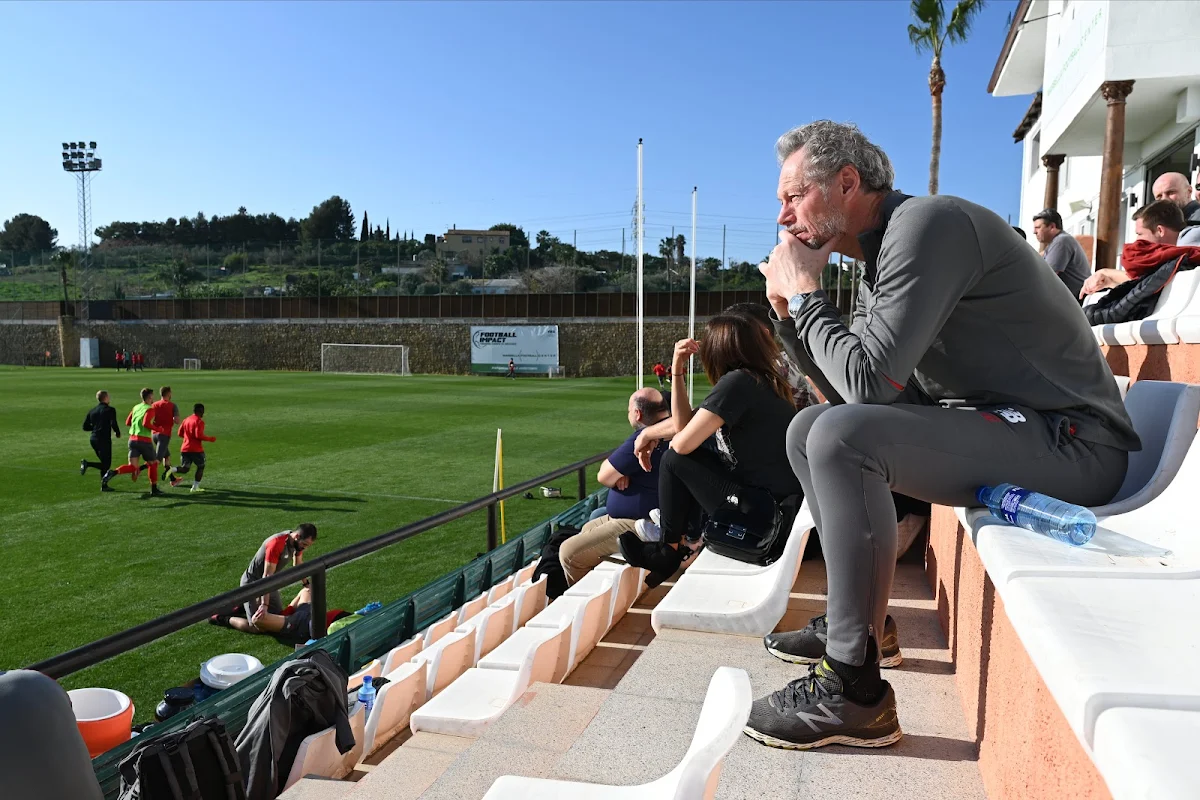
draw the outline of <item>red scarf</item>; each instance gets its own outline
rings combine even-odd
[[[1141,277],[1164,263],[1184,257],[1191,263],[1200,265],[1200,247],[1179,246],[1153,243],[1146,240],[1138,239],[1124,245],[1122,253],[1122,265],[1132,280]]]

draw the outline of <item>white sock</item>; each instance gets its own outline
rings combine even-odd
[[[200,481],[196,480],[194,480],[192,486],[192,488],[199,488],[200,486]]]

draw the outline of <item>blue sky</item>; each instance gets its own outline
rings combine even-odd
[[[699,256],[719,255],[724,223],[730,258],[760,259],[775,242],[775,138],[793,125],[821,118],[856,122],[889,153],[896,166],[898,188],[918,194],[926,191],[930,132],[928,56],[916,54],[907,40],[908,2],[681,2],[533,2],[0,3],[7,65],[0,87],[0,222],[22,211],[47,217],[68,246],[78,241],[74,181],[60,169],[60,142],[96,139],[105,168],[93,182],[94,220],[101,223],[237,211],[304,217],[321,200],[338,193],[374,222],[422,233],[514,222],[532,233],[543,228],[586,249],[620,248],[622,227],[629,228],[636,187],[636,141],[644,137],[648,252],[673,226],[688,234],[691,186],[699,186]],[[948,51],[941,189],[1015,216],[1019,200],[1020,148],[1010,138],[1030,98],[990,98],[985,89],[1016,0],[993,0],[976,25],[971,41]]]

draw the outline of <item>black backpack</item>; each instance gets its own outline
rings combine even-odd
[[[801,501],[800,495],[792,495],[778,503],[768,491],[759,489],[744,489],[739,496],[732,496],[712,513],[704,525],[702,535],[705,546],[717,554],[743,562],[764,566],[774,563],[781,556]]]
[[[531,579],[535,582],[543,575],[547,575],[547,584],[546,595],[548,599],[555,599],[565,593],[569,586],[566,576],[559,559],[559,549],[562,543],[576,534],[580,533],[580,529],[572,526],[560,526],[551,536],[542,549],[539,562]]]
[[[138,744],[119,764],[121,780],[118,800],[246,800],[246,794],[235,747],[222,722],[217,717],[207,717],[192,722],[180,731],[153,738],[145,733],[147,740]]]

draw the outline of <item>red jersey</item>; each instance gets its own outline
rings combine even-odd
[[[656,363],[653,368],[653,372],[655,376],[660,378],[665,376],[667,372],[666,368],[660,363]]]
[[[179,427],[179,434],[183,440],[181,452],[203,452],[203,442],[215,442],[217,438],[204,435],[205,425],[203,419],[193,414],[184,420]]]
[[[115,355],[115,361],[118,363],[122,363],[124,359],[122,351],[117,351]]]
[[[151,428],[156,433],[170,435],[174,426],[174,422],[178,413],[178,406],[170,401],[161,399],[152,404]]]

